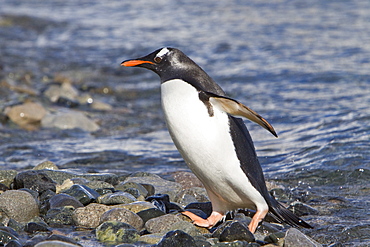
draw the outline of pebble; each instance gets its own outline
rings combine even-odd
[[[157,247],[197,247],[197,245],[193,237],[192,237],[188,234],[180,230],[174,230],[176,231],[171,231],[167,233],[157,245]]]
[[[165,212],[156,208],[149,208],[144,210],[143,210],[137,213],[138,216],[143,220],[144,224],[149,220],[157,217],[165,215]]]
[[[75,198],[84,205],[86,205],[97,200],[100,195],[99,193],[92,189],[84,185],[76,184],[74,184],[68,189],[62,192],[64,193],[71,196]]]
[[[29,193],[24,191],[16,190],[8,190],[1,194],[0,195],[0,211],[5,213],[7,217],[11,218],[19,222],[27,222],[35,217],[39,216],[39,208],[37,203],[33,196]]]
[[[63,193],[59,194],[57,194],[53,196],[49,199],[49,204],[51,209],[56,208],[67,206],[71,206],[74,208],[83,207],[84,205],[78,200],[74,197],[70,195]]]
[[[125,204],[130,203],[136,201],[136,198],[132,195],[126,192],[122,192],[118,191],[120,192],[110,193],[106,194],[99,197],[98,196],[97,202],[103,204],[108,205]]]
[[[54,227],[62,227],[65,225],[73,225],[74,223],[73,217],[74,211],[75,208],[71,206],[66,206],[62,207],[52,208],[48,210],[44,217],[45,221],[50,225]]]
[[[40,123],[40,122],[46,114],[47,112],[43,106],[38,103],[30,102],[26,102],[26,103],[7,108],[4,113],[9,117],[10,120],[22,128],[29,130],[35,130],[39,127]]]
[[[49,114],[47,115],[42,119],[41,124],[44,128],[57,128],[65,130],[66,129],[80,129],[89,132],[93,132],[98,130],[101,128],[95,122],[91,120],[82,113],[81,112],[73,111],[68,111],[66,112],[59,112],[56,114]]]
[[[35,170],[42,170],[46,169],[53,170],[57,170],[59,169],[53,162],[49,161],[45,161],[37,165],[32,169]]]
[[[103,223],[96,228],[96,235],[97,239],[103,242],[114,243],[132,243],[136,242],[139,238],[140,236],[138,231],[134,228],[128,224],[122,222],[112,221],[108,221]]]
[[[0,170],[0,183],[6,185],[4,186],[10,187],[11,183],[13,183],[15,176],[18,174],[17,171],[13,170]]]
[[[160,216],[149,220],[145,223],[145,227],[148,232],[151,233],[162,233],[166,231],[167,229],[171,228],[172,225],[178,222],[182,221],[181,218],[175,215],[171,214],[165,214],[167,215]]]
[[[235,221],[225,227],[222,231],[219,238],[221,242],[231,242],[237,240],[245,241],[250,242],[254,242],[255,240],[254,236],[245,225],[237,221]]]
[[[100,222],[102,223],[108,221],[116,221],[126,223],[132,226],[139,231],[143,228],[144,224],[143,220],[136,214],[129,210],[124,208],[114,208],[105,212],[101,217]]]
[[[286,235],[284,241],[284,247],[299,247],[303,246],[308,247],[321,247],[322,245],[318,243],[304,234],[302,232],[295,228],[290,228],[286,233]]]
[[[34,246],[35,247],[80,247],[80,245],[73,244],[61,241],[55,240],[53,241],[44,241],[39,243]]]
[[[99,225],[101,216],[107,211],[111,209],[110,207],[105,205],[93,203],[90,204],[84,207],[78,208],[75,210],[72,216],[74,222],[76,226],[91,228],[95,228]]]

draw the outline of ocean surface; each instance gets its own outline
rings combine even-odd
[[[42,103],[48,110],[60,111],[64,106],[56,106],[45,98],[42,93],[57,75],[70,79],[75,87],[112,106],[112,111],[96,111],[81,107],[76,110],[84,111],[99,124],[101,130],[91,133],[78,130],[63,130],[42,128],[35,131],[26,131],[9,122],[3,115],[0,120],[0,169],[28,169],[46,160],[54,161],[59,167],[87,172],[146,171],[163,174],[179,170],[188,170],[168,135],[160,106],[159,78],[153,73],[142,69],[120,67],[121,61],[145,55],[163,46],[179,48],[203,68],[228,94],[259,113],[273,125],[279,136],[275,137],[257,125],[246,120],[267,179],[282,184],[301,200],[305,194],[306,203],[319,211],[318,215],[309,215],[306,219],[317,228],[304,232],[324,245],[339,242],[347,246],[370,246],[370,22],[370,1],[283,1],[226,1],[172,1],[168,0],[146,1],[74,1],[0,0],[0,81],[15,86],[26,87],[34,91],[36,95],[0,92],[0,109],[3,113],[6,107],[30,100]]]

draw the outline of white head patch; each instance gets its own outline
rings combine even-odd
[[[170,50],[167,50],[169,49],[165,47],[159,51],[156,56],[157,57],[161,57],[170,52]]]

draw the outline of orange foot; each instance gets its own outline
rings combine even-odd
[[[194,224],[201,227],[210,228],[217,224],[220,220],[225,217],[225,214],[220,213],[216,211],[213,211],[211,215],[206,219],[204,219],[191,212],[187,211],[185,211],[181,213],[184,215],[185,215],[190,218],[193,222],[193,224]]]

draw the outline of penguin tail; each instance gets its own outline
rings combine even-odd
[[[270,207],[270,211],[272,215],[277,221],[281,223],[283,222],[288,224],[293,227],[295,227],[313,228],[312,226],[300,218],[292,212],[286,208],[272,197],[272,203],[270,203],[274,205],[269,205]]]

